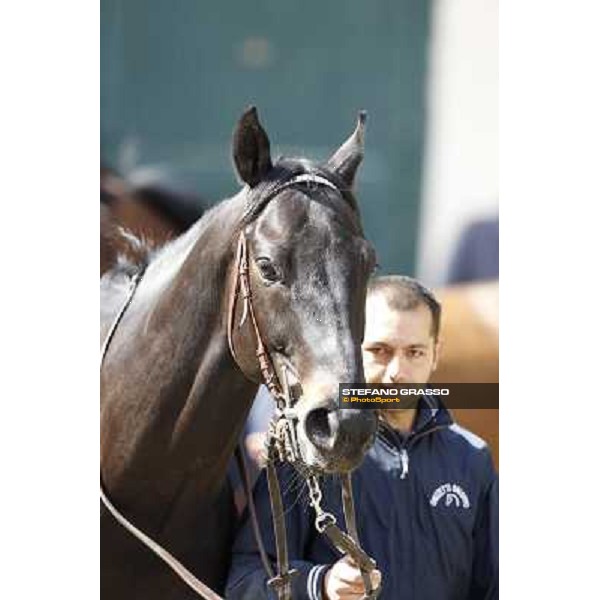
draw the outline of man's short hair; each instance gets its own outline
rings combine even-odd
[[[422,304],[428,307],[432,317],[432,336],[437,340],[440,331],[441,311],[441,305],[430,290],[411,277],[398,275],[390,275],[373,277],[369,280],[367,293],[370,295],[374,293],[382,293],[391,310],[402,311],[412,310]]]

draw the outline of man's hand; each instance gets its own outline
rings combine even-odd
[[[244,442],[246,450],[250,458],[258,468],[265,467],[267,456],[265,444],[266,437],[266,433],[262,432],[254,432],[256,433],[251,433],[246,436]]]
[[[365,587],[360,570],[356,564],[349,556],[345,557],[337,561],[327,572],[324,579],[324,598],[327,600],[359,600],[365,593]],[[381,580],[381,572],[375,568],[370,575],[373,588],[379,587]]]

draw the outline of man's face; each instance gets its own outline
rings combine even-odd
[[[414,309],[406,311],[397,311],[390,308],[383,294],[375,292],[368,297],[366,307],[366,320],[364,341],[362,347],[366,382],[370,384],[387,383],[427,383],[437,364],[439,345],[432,335],[432,315],[426,304],[420,304]]]

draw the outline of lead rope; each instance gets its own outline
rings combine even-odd
[[[287,380],[287,368],[283,368],[283,398],[286,406],[280,406],[274,422],[270,423],[269,438],[269,452],[267,466],[267,472],[278,562],[278,576],[270,579],[269,584],[277,590],[278,600],[289,600],[291,592],[289,584],[292,576],[296,574],[294,569],[288,571],[288,561],[283,506],[280,489],[275,468],[275,463],[277,459],[291,463],[306,480],[309,490],[310,503],[316,513],[315,527],[319,533],[326,535],[331,542],[342,554],[351,556],[360,569],[365,587],[365,593],[361,600],[374,600],[379,596],[380,588],[374,590],[369,576],[377,564],[359,545],[354,504],[351,485],[351,476],[347,474],[342,476],[342,497],[344,514],[348,533],[341,531],[337,525],[335,517],[332,513],[324,511],[321,506],[322,494],[317,476],[307,471],[300,460],[298,445],[292,420],[298,418],[291,404],[292,399]]]
[[[358,545],[358,537],[341,531],[333,514],[324,510],[321,506],[322,494],[316,476],[312,475],[307,480],[309,491],[310,502],[316,512],[315,527],[319,533],[326,535],[332,544],[343,554],[351,557],[361,571],[365,585],[365,593],[361,600],[374,600],[379,596],[380,588],[373,590],[369,575],[376,567],[376,562]],[[354,516],[354,506],[352,501],[348,502],[348,498],[343,496],[345,515],[352,515],[348,520],[356,530]]]
[[[282,369],[283,390],[278,389],[279,395],[276,400],[278,406],[276,417],[269,425],[267,462],[266,467],[277,558],[277,566],[278,572],[276,576],[271,575],[267,583],[275,590],[278,600],[292,600],[291,578],[299,574],[297,569],[290,569],[288,555],[284,508],[275,465],[278,458],[294,463],[297,457],[294,452],[295,445],[294,428],[291,422],[295,417],[295,413],[292,407],[292,398],[287,377],[287,369],[284,365]]]
[[[271,502],[272,518],[275,536],[277,559],[278,572],[276,576],[270,578],[267,583],[271,587],[276,591],[279,600],[289,600],[292,598],[291,591],[291,578],[299,574],[298,569],[289,569],[289,563],[287,547],[287,541],[284,511],[280,488],[275,468],[274,461],[270,460],[266,464],[268,485]]]
[[[341,477],[342,487],[342,496],[344,515],[346,523],[346,527],[349,534],[359,547],[360,545],[356,520],[356,515],[350,474],[345,474]],[[361,574],[365,588],[365,592],[364,599],[378,598],[379,590],[374,590],[372,584],[369,571],[364,566],[360,566]]]

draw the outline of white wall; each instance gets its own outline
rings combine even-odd
[[[498,203],[498,0],[435,0],[430,51],[427,134],[424,167],[423,192],[417,261],[417,274],[427,285],[437,285],[443,281],[452,252],[463,227],[474,218],[496,214]]]

